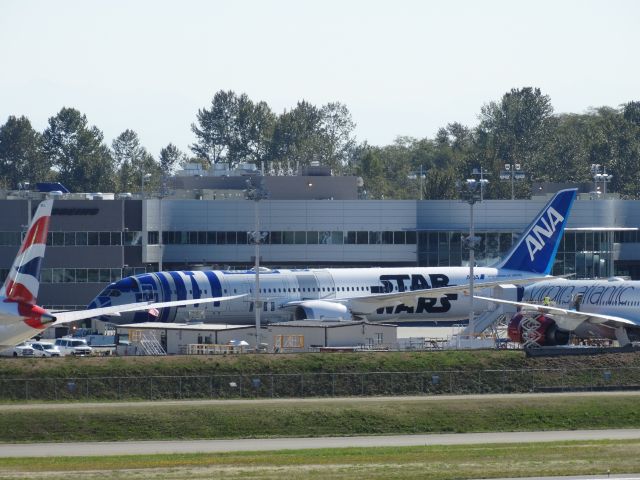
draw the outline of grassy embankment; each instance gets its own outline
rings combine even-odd
[[[438,352],[395,352],[320,354],[291,354],[187,356],[149,357],[111,357],[79,358],[70,357],[42,359],[20,359],[6,358],[0,359],[0,377],[58,377],[114,376],[193,375],[263,373],[284,374],[330,372],[423,371],[427,370],[466,369],[524,368],[531,363],[521,351],[442,351]],[[640,367],[640,355],[636,363]]]
[[[369,353],[312,354],[183,356],[155,357],[118,357],[26,359],[0,358],[0,378],[12,378],[47,377],[54,378],[112,376],[124,376],[141,377],[156,375],[266,374],[333,373],[356,372],[409,372],[422,371],[467,370],[594,368],[640,367],[640,353],[611,354],[595,356],[527,358],[522,351],[508,350],[488,350],[482,351],[385,352]]]
[[[446,432],[519,431],[538,430],[621,428],[640,427],[640,396],[631,394],[604,395],[593,394],[586,396],[541,395],[533,397],[520,397],[393,399],[365,399],[347,402],[329,399],[306,402],[276,401],[271,402],[205,403],[192,402],[178,403],[148,402],[144,404],[79,404],[69,408],[58,408],[54,405],[31,406],[27,409],[10,408],[0,411],[0,442],[97,441],[281,437],[312,436],[437,433]]]
[[[297,478],[341,480],[365,476],[370,480],[393,479],[449,479],[576,475],[632,473],[640,470],[640,441],[599,442],[563,442],[543,444],[446,446],[388,448],[359,448],[271,452],[107,457],[85,457],[0,459],[0,478],[40,479],[59,480],[104,478],[134,480],[152,478],[156,480],[193,480],[219,478],[230,479],[250,478],[261,479]]]

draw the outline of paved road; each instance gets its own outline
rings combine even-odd
[[[389,396],[383,397],[332,397],[265,399],[232,399],[222,400],[218,399],[202,400],[176,400],[89,402],[61,402],[0,404],[0,408],[4,411],[44,410],[62,410],[140,407],[145,409],[157,407],[172,406],[236,405],[305,404],[321,403],[326,404],[336,404],[355,403],[360,404],[381,402],[386,403],[411,401],[422,402],[448,402],[462,400],[484,400],[501,399],[505,400],[562,397],[586,397],[640,396],[640,391],[613,391],[609,392],[577,392],[533,393],[489,394],[454,395]]]
[[[87,456],[146,454],[201,453],[248,451],[263,451],[289,449],[401,446],[485,444],[490,443],[517,443],[583,440],[617,440],[640,439],[640,429],[613,429],[611,430],[586,430],[535,432],[520,432],[411,435],[338,437],[253,439],[176,441],[101,442],[79,443],[6,444],[0,444],[0,457]]]

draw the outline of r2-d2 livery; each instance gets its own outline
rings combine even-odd
[[[145,311],[122,313],[120,317],[100,317],[109,322],[130,323],[149,321],[174,322],[198,320],[210,323],[251,324],[255,318],[255,306],[259,305],[264,323],[292,320],[342,320],[365,319],[372,321],[413,322],[459,322],[467,319],[470,307],[468,267],[401,267],[394,268],[288,269],[260,269],[259,293],[255,291],[256,275],[253,270],[241,271],[208,270],[204,271],[171,271],[141,274],[125,278],[109,285],[91,302],[88,308],[99,308],[135,302],[150,302],[191,301],[190,305],[158,309],[157,315]],[[519,240],[495,267],[475,267],[474,280],[477,293],[491,296],[493,288],[504,284],[523,285],[548,278],[577,189],[561,190],[553,197],[525,230]],[[473,303],[477,311],[487,306],[487,300],[477,301]],[[237,297],[223,302],[210,300],[226,296]],[[208,303],[197,303],[197,299],[209,299]]]

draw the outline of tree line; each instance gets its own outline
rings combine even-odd
[[[201,163],[204,167],[224,163],[231,168],[245,162],[254,162],[270,174],[288,174],[315,161],[328,166],[338,175],[357,175],[363,178],[366,198],[402,199],[407,198],[449,199],[458,197],[457,182],[468,177],[473,169],[483,169],[490,182],[486,190],[486,198],[511,198],[511,184],[499,180],[501,170],[519,165],[526,178],[516,183],[515,198],[525,198],[530,195],[532,182],[592,182],[591,164],[603,165],[613,177],[608,189],[628,198],[640,198],[640,102],[632,101],[616,108],[606,107],[595,108],[583,113],[554,114],[551,99],[536,88],[526,87],[506,92],[500,100],[484,104],[478,116],[478,126],[471,127],[455,122],[440,128],[434,138],[397,137],[391,145],[375,146],[357,140],[354,134],[355,124],[347,107],[338,102],[317,106],[302,100],[292,109],[276,115],[265,101],[254,102],[246,95],[228,91],[218,91],[208,106],[198,110],[191,128],[195,138],[188,155],[170,142],[155,158],[141,143],[136,131],[126,129],[107,146],[101,129],[89,124],[85,114],[66,106],[50,119],[44,132],[35,131],[27,117],[10,116],[0,128],[0,188],[17,189],[23,182],[60,181],[72,191],[126,192],[140,190],[143,180],[150,190],[159,188],[161,181],[186,162]]]

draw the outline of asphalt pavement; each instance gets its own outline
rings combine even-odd
[[[279,438],[217,440],[153,441],[94,442],[66,443],[0,444],[0,457],[86,456],[163,454],[287,450],[327,448],[370,447],[483,444],[494,443],[520,443],[566,441],[640,439],[640,429],[610,429],[606,430],[541,431],[531,432],[498,432],[451,434],[363,436],[345,437]]]

